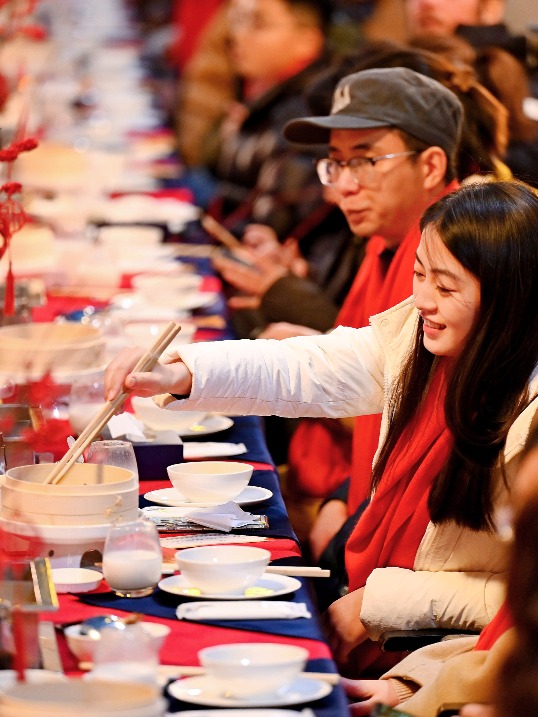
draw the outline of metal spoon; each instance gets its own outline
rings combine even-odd
[[[100,639],[100,631],[103,629],[114,628],[123,630],[126,626],[125,622],[117,616],[112,614],[110,615],[101,615],[88,618],[80,623],[80,634],[87,635],[95,639]]]

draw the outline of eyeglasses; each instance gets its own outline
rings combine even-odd
[[[403,151],[405,152],[392,153],[375,157],[356,157],[346,161],[329,158],[320,159],[316,163],[316,167],[319,178],[322,184],[326,186],[331,186],[337,183],[343,168],[348,167],[356,184],[366,186],[374,184],[377,176],[374,168],[379,161],[418,154],[416,150]]]

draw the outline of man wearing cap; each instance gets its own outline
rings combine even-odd
[[[339,193],[339,205],[355,235],[370,236],[365,258],[335,324],[357,327],[368,325],[369,317],[385,310],[405,299],[412,291],[413,262],[420,237],[418,221],[425,208],[442,195],[457,188],[453,169],[462,120],[462,109],[457,97],[434,80],[404,68],[366,70],[344,78],[335,90],[331,115],[291,121],[285,128],[286,137],[291,141],[311,144],[328,143],[328,158],[318,161],[318,172],[322,183],[332,186]],[[356,418],[351,465],[349,461],[350,441],[338,420],[306,419],[301,422],[291,441],[288,457],[290,493],[300,503],[302,498],[326,498],[351,474],[350,491],[339,491],[322,508],[311,535],[313,555],[318,559],[333,536],[349,518],[340,540],[342,553],[345,536],[353,524],[352,517],[368,494],[372,462],[379,440],[380,418],[375,415]]]

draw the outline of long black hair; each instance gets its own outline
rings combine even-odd
[[[450,252],[480,283],[480,304],[476,320],[462,350],[451,367],[445,401],[446,422],[453,436],[454,444],[446,466],[433,481],[428,504],[432,522],[452,521],[475,530],[493,527],[493,500],[497,467],[504,473],[503,451],[510,426],[529,400],[528,381],[538,361],[538,196],[533,189],[519,182],[499,182],[470,185],[441,199],[426,211],[421,221],[421,231],[434,229]],[[390,407],[389,431],[373,471],[372,488],[378,485],[390,455],[404,427],[411,421],[426,393],[436,359],[424,346],[422,324],[420,321],[413,348],[403,367]]]

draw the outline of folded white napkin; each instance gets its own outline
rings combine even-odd
[[[215,457],[221,457],[238,455],[248,452],[245,444],[241,443],[197,442],[184,443],[183,454],[185,460],[191,460]]]
[[[199,601],[186,603],[179,605],[176,611],[177,619],[206,620],[271,619],[285,619],[308,618],[312,616],[309,612],[305,603],[295,603],[284,601],[269,601],[257,600],[253,601]]]
[[[108,422],[108,426],[112,439],[116,438],[120,436],[129,436],[129,440],[136,442],[148,441],[144,431],[144,424],[136,418],[133,414],[127,412],[123,412],[111,417]]]
[[[187,513],[186,516],[191,521],[204,526],[228,532],[235,528],[242,527],[249,524],[254,519],[254,515],[243,510],[237,503],[231,501],[220,505],[203,508]]]

